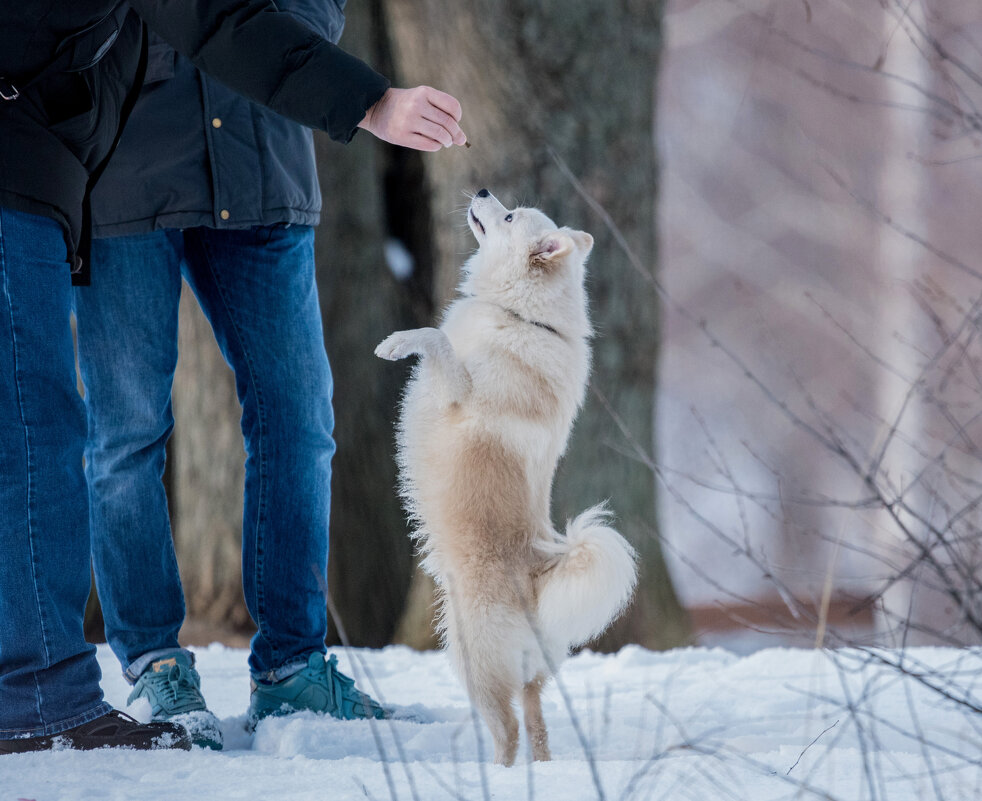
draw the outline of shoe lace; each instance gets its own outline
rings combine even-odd
[[[170,667],[168,671],[145,675],[141,680],[147,689],[149,698],[154,708],[152,713],[157,714],[159,709],[165,711],[170,715],[199,710],[206,707],[191,673],[178,663]],[[135,690],[130,699],[139,694],[139,690]]]
[[[382,711],[382,707],[369,696],[355,688],[355,681],[340,671],[337,666],[337,656],[332,654],[324,663],[329,685],[332,691],[336,708],[347,715],[353,712],[363,716],[370,715],[374,716]]]

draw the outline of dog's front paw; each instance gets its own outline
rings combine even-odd
[[[390,335],[375,348],[375,355],[381,358],[395,361],[420,352],[415,331],[399,331]]]

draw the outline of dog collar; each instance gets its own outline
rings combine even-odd
[[[553,334],[561,339],[564,339],[563,335],[554,327],[546,323],[540,321],[529,319],[521,315],[512,309],[490,301],[484,301],[504,311],[518,321],[541,328]]]
[[[521,321],[541,328],[555,335],[561,339],[563,338],[559,331],[550,325],[540,321],[528,319],[522,316],[513,310],[502,307],[512,316]]]

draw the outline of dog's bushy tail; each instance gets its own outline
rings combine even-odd
[[[564,640],[571,646],[583,644],[602,633],[626,606],[632,596],[637,580],[636,553],[624,537],[610,526],[612,516],[603,503],[583,512],[567,524],[566,537],[558,537],[543,548],[558,561],[539,578],[538,610],[539,624],[549,639]]]

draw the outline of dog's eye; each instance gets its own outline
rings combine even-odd
[[[504,219],[505,222],[511,222],[513,219],[513,214],[509,213]]]

